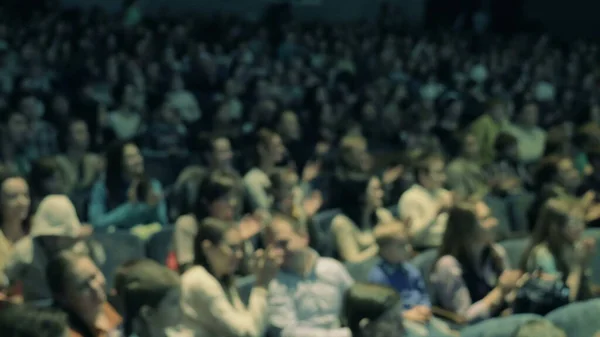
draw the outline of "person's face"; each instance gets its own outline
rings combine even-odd
[[[558,164],[557,171],[557,177],[558,183],[565,187],[569,189],[573,189],[579,186],[581,179],[579,173],[575,167],[573,161],[567,158],[563,158]]]
[[[16,177],[7,179],[2,183],[1,190],[1,197],[2,213],[5,219],[18,220],[22,221],[26,219],[28,215],[30,206],[30,201],[29,188],[27,182],[22,178]]]
[[[404,230],[400,229],[397,235],[390,239],[390,241],[380,247],[380,253],[383,258],[389,263],[394,264],[400,264],[409,260],[412,256],[413,251],[412,247]]]
[[[295,262],[295,258],[304,252],[308,246],[308,242],[307,237],[299,234],[295,232],[293,226],[289,222],[284,219],[278,218],[277,217],[273,219],[271,226],[271,231],[268,244],[272,245],[283,250],[284,254],[284,266],[290,267]]]
[[[506,119],[507,117],[507,113],[506,108],[504,104],[495,104],[490,110],[490,115],[494,120],[498,121],[502,121]]]
[[[59,115],[63,116],[67,116],[69,113],[69,103],[66,97],[60,95],[55,97],[52,103],[52,107],[53,111]]]
[[[141,176],[144,172],[144,161],[139,149],[136,145],[130,143],[123,146],[123,158],[124,170],[127,175],[134,176]]]
[[[532,127],[537,126],[539,117],[539,113],[537,105],[533,104],[527,104],[523,109],[522,114],[521,116],[523,125],[527,126],[528,127]]]
[[[65,188],[64,187],[64,183],[62,175],[57,171],[51,176],[46,179],[42,182],[43,186],[42,187],[47,194],[60,194],[64,193]]]
[[[143,319],[147,322],[149,326],[158,331],[177,326],[180,322],[182,316],[182,312],[180,307],[181,291],[179,288],[173,288],[163,297],[156,308],[148,308],[146,314],[142,313]]]
[[[61,300],[68,308],[82,315],[95,315],[100,312],[107,299],[105,291],[105,278],[101,272],[90,258],[85,257],[77,260],[74,264],[66,280]]]
[[[377,178],[373,177],[369,182],[367,189],[367,202],[369,207],[375,208],[382,207],[384,192],[382,188],[381,181]]]
[[[298,140],[300,137],[300,126],[297,115],[291,112],[286,112],[282,117],[280,128],[281,134],[285,134],[288,137],[293,140]]]
[[[281,138],[278,134],[271,139],[271,144],[270,144],[268,152],[272,159],[272,161],[276,163],[281,161],[284,158],[286,150]]]
[[[363,120],[368,121],[372,121],[377,118],[377,113],[376,109],[374,105],[370,103],[363,105],[362,114]]]
[[[568,242],[573,243],[577,242],[581,237],[585,229],[585,223],[581,217],[575,216],[569,216],[566,223],[558,235],[564,237]]]
[[[80,149],[86,149],[89,147],[90,137],[88,128],[86,122],[82,121],[77,121],[72,123],[70,127],[70,133],[72,145]]]
[[[464,142],[464,150],[463,148],[464,153],[467,157],[472,158],[479,156],[480,150],[480,148],[476,138],[472,135],[467,135]]]
[[[135,86],[130,84],[125,87],[123,95],[123,99],[122,104],[130,108],[134,108],[138,106],[138,99],[139,91]]]
[[[233,154],[230,141],[226,138],[217,138],[213,143],[213,152],[212,154],[213,164],[216,168],[220,168],[222,169],[226,168],[230,168],[232,164]]]
[[[443,160],[439,159],[435,159],[430,163],[429,170],[427,176],[429,184],[429,188],[433,189],[437,189],[442,188],[446,181],[445,164]]]
[[[7,123],[7,131],[9,135],[11,142],[15,145],[20,145],[24,143],[28,138],[27,134],[29,126],[29,122],[24,114],[12,114]]]
[[[238,229],[233,228],[228,230],[223,239],[220,243],[214,245],[207,241],[205,241],[204,246],[212,267],[217,274],[226,275],[233,275],[237,270],[243,255],[243,241]]]
[[[235,211],[237,207],[238,203],[238,199],[232,191],[214,200],[208,206],[210,217],[216,218],[222,220],[233,220],[235,216]]]

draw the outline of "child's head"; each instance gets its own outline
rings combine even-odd
[[[408,232],[405,225],[398,221],[394,222],[386,223],[377,226],[374,230],[374,235],[379,248],[379,254],[384,261],[394,264],[402,263],[408,260],[412,255],[412,247],[409,242]]]

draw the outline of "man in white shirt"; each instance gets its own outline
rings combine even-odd
[[[416,248],[429,248],[439,246],[446,228],[447,216],[448,209],[452,206],[453,200],[451,193],[442,187],[446,181],[445,160],[441,155],[436,154],[426,153],[418,160],[415,171],[416,183],[401,196],[398,206],[401,219],[409,225],[411,241],[412,245]]]
[[[517,123],[505,127],[505,131],[515,137],[518,143],[519,159],[521,163],[526,164],[533,163],[539,160],[544,154],[546,139],[546,132],[538,126],[539,116],[539,110],[537,105],[531,101],[522,105],[520,110],[521,114],[518,114]]]
[[[313,250],[308,247],[308,239],[305,228],[294,228],[296,221],[283,215],[275,215],[271,224],[266,230],[265,240],[268,245],[275,244],[281,246],[285,252],[285,259],[281,270],[270,285],[268,298],[270,331],[272,335],[283,337],[351,337],[353,333],[347,328],[341,327],[339,319],[342,312],[344,294],[354,282],[343,265],[339,261],[329,258],[321,257]]]

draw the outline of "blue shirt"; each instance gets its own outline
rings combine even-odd
[[[400,294],[404,309],[408,310],[418,305],[422,305],[430,307],[431,303],[426,288],[424,280],[419,270],[414,266],[408,263],[404,263],[400,265],[392,265],[382,261],[373,267],[370,271],[368,277],[368,282],[392,287]]]

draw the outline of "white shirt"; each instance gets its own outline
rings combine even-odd
[[[537,127],[530,129],[526,129],[519,126],[510,124],[510,125],[505,127],[504,130],[515,137],[518,142],[519,159],[524,163],[531,163],[540,159],[543,155],[545,149],[546,137],[546,133],[542,128]]]
[[[449,190],[441,189],[434,194],[427,190],[419,184],[415,184],[405,192],[401,197],[398,204],[401,220],[410,222],[410,230],[412,238],[412,244],[417,247],[435,247],[440,245],[445,231],[448,216],[447,213],[439,213],[440,206],[439,202],[441,194],[449,194]]]

